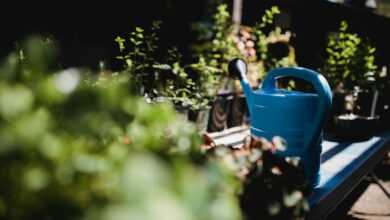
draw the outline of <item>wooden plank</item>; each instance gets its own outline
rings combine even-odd
[[[250,135],[250,130],[249,132],[248,126],[240,126],[236,127],[230,128],[220,132],[216,132],[210,133],[207,135],[212,138],[214,141],[216,145],[224,144],[225,145],[229,145],[235,147],[239,147],[239,145],[241,145],[243,141],[246,136]]]
[[[367,141],[352,143],[340,143],[330,148],[321,155],[323,160],[326,153],[338,148],[343,148],[337,153],[323,161],[320,168],[320,184],[316,187],[308,198],[311,209],[306,218],[309,220],[313,219],[317,220],[324,219],[341,203],[375,166],[377,164],[381,161],[390,149],[390,134],[388,133],[382,135],[373,137]],[[324,145],[328,145],[332,142],[325,142]]]

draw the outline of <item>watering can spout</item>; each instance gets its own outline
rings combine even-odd
[[[228,70],[230,75],[231,76],[240,80],[245,95],[247,99],[247,103],[250,110],[251,108],[249,107],[252,103],[253,92],[246,75],[247,73],[247,67],[246,63],[242,59],[236,58],[229,62]]]

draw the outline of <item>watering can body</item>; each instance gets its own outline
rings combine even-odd
[[[251,135],[266,138],[270,140],[275,136],[281,136],[287,143],[286,150],[277,152],[278,155],[285,156],[300,157],[303,163],[306,179],[309,185],[313,187],[319,183],[319,172],[322,136],[322,128],[331,107],[332,95],[329,85],[324,77],[320,74],[314,71],[304,68],[297,67],[293,68],[280,68],[270,71],[265,78],[260,89],[253,91],[246,77],[246,65],[244,61],[237,59],[229,63],[229,72],[239,78],[245,94],[250,115],[250,125]],[[296,91],[291,91],[277,88],[277,78],[290,77],[302,79],[313,85],[316,93],[307,93]]]

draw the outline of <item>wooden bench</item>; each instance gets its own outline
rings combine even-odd
[[[384,157],[390,149],[390,132],[386,132],[372,137],[368,140],[356,142],[340,142],[325,140],[323,142],[323,151],[321,156],[320,177],[320,183],[313,191],[309,197],[307,198],[310,206],[310,210],[305,219],[312,220],[316,220],[325,219],[352,191],[372,170]],[[223,144],[230,145],[234,147],[239,147],[245,137],[250,134],[247,126],[230,128],[222,132],[209,134],[216,144]]]

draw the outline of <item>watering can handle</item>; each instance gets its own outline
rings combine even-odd
[[[276,86],[276,80],[281,77],[290,77],[302,79],[312,84],[317,93],[319,98],[318,103],[317,112],[318,116],[314,118],[313,122],[306,133],[305,140],[305,145],[306,147],[314,145],[318,141],[316,137],[320,135],[324,122],[331,107],[332,101],[332,93],[329,85],[326,79],[320,74],[312,70],[300,67],[296,67],[292,68],[278,68],[273,70],[268,73],[264,80],[262,84],[262,90],[274,90]]]

